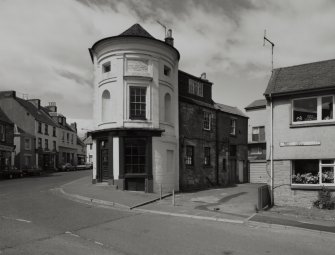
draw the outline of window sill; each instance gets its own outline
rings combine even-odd
[[[331,126],[335,125],[335,121],[319,121],[321,122],[317,122],[305,123],[307,122],[301,123],[292,123],[290,124],[290,128],[294,128],[311,127],[327,126]]]
[[[322,190],[322,188],[325,188],[331,190],[335,190],[335,184],[331,185],[327,185],[311,184],[291,184],[291,189],[294,190]]]

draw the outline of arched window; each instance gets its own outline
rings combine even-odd
[[[104,90],[102,94],[102,98],[101,111],[102,121],[105,122],[109,120],[111,115],[111,107],[110,92],[108,90]]]
[[[164,121],[167,122],[171,122],[171,97],[169,93],[166,93],[164,99],[164,107],[165,105],[164,112]]]

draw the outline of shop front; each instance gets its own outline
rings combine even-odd
[[[9,170],[12,166],[13,165],[12,158],[14,147],[15,146],[0,145],[0,170]]]

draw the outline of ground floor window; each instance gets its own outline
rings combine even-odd
[[[144,139],[127,138],[126,140],[125,138],[125,172],[128,173],[145,173],[146,171],[146,140]]]
[[[292,161],[293,165],[292,166],[292,184],[300,184],[323,185],[329,185],[334,184],[334,174],[335,162],[332,158],[331,160],[296,160]]]

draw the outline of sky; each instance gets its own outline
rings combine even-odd
[[[335,58],[335,34],[334,30],[335,18],[335,0],[283,0],[279,1],[253,0],[124,0],[0,0],[0,90],[16,90],[18,95],[30,98],[40,98],[43,106],[53,101],[57,103],[58,111],[64,114],[70,121],[77,121],[80,133],[92,129],[93,91],[93,71],[88,49],[97,41],[105,37],[118,35],[137,22],[157,39],[164,40],[164,29],[158,24],[157,20],[172,29],[175,45],[181,55],[179,66],[181,70],[200,77],[201,73],[206,72],[207,78],[214,83],[212,92],[214,101],[243,109],[254,100],[262,98],[271,74],[271,44],[263,44],[264,29],[267,36],[274,44],[274,68],[284,67]]]

